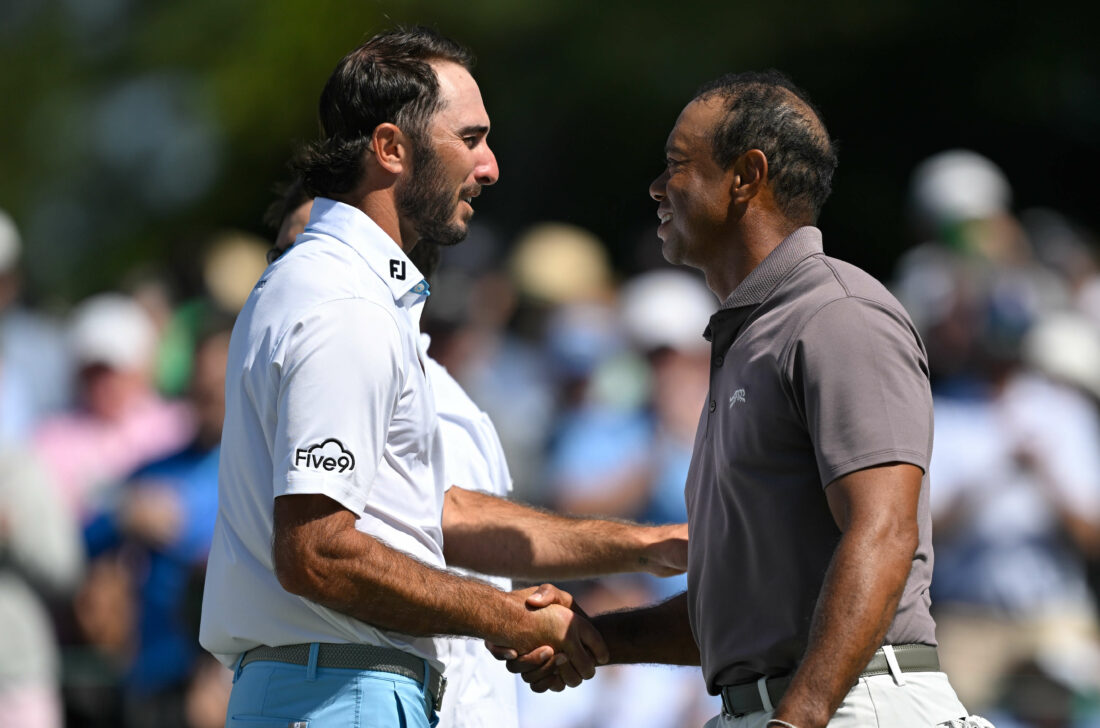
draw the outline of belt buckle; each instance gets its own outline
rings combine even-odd
[[[726,687],[724,687],[720,690],[720,694],[722,705],[722,711],[723,715],[733,718],[739,718],[744,716],[744,713],[736,713],[731,710],[727,697]]]

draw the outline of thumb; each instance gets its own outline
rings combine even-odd
[[[607,645],[602,636],[594,626],[586,620],[581,619],[581,623],[578,627],[578,631],[581,642],[599,665],[606,665],[610,660],[610,653]]]
[[[572,606],[572,596],[568,593],[559,589],[551,584],[542,584],[526,598],[525,603],[532,608],[542,608],[554,604],[559,604],[568,608]]]

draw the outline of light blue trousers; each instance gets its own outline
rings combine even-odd
[[[295,665],[279,662],[255,661],[236,671],[226,718],[226,728],[435,728],[438,718],[432,709],[430,694],[413,679],[385,672]]]

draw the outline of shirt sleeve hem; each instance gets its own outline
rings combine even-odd
[[[920,468],[923,473],[927,473],[927,456],[922,452],[905,449],[888,449],[865,454],[848,460],[831,468],[822,471],[823,484],[827,485],[844,476],[859,470],[895,462],[915,465]]]
[[[327,475],[307,473],[290,473],[287,477],[286,487],[280,492],[276,492],[276,496],[301,494],[324,495],[336,501],[349,510],[359,515],[365,510],[368,495],[344,480]]]

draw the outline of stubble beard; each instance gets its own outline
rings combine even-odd
[[[415,138],[412,142],[414,165],[412,173],[408,179],[396,189],[395,201],[400,214],[410,222],[418,237],[418,242],[428,242],[446,246],[456,245],[467,236],[467,225],[454,221],[458,200],[453,191],[445,186],[443,164],[438,154],[428,145]],[[462,190],[463,197],[468,190]]]

